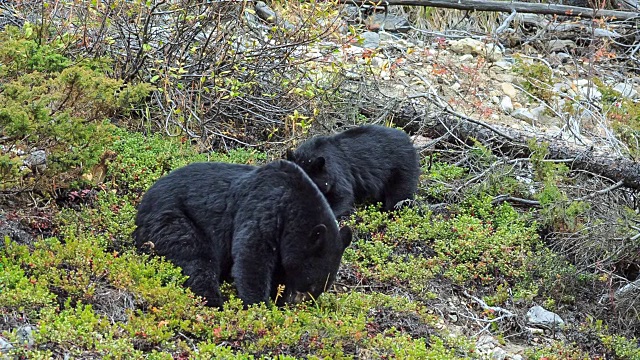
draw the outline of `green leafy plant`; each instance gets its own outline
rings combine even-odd
[[[121,81],[106,77],[106,62],[102,60],[77,60],[73,63],[59,52],[57,41],[47,45],[38,44],[28,26],[20,31],[12,28],[0,33],[0,40],[3,44],[0,54],[0,63],[11,64],[0,68],[0,133],[3,145],[0,149],[0,189],[28,189],[36,186],[39,180],[46,180],[46,186],[59,186],[78,178],[83,170],[96,164],[110,139],[111,126],[108,118],[125,113],[147,95],[150,87],[144,84],[138,85],[125,84]]]

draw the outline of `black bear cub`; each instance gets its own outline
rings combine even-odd
[[[353,210],[354,203],[367,201],[382,202],[384,211],[392,210],[398,202],[412,198],[416,191],[420,173],[419,156],[408,135],[401,130],[375,125],[364,125],[330,136],[316,136],[300,145],[295,151],[288,150],[286,158],[299,164],[312,179],[327,199],[336,217],[344,216]]]
[[[330,207],[318,189],[301,168],[291,162],[279,160],[260,167],[222,163],[194,163],[178,169],[161,178],[146,192],[139,206],[136,221],[137,228],[133,234],[136,246],[142,250],[150,249],[181,267],[184,274],[189,276],[186,284],[195,294],[205,297],[209,306],[219,307],[225,302],[218,287],[222,281],[233,280],[239,297],[246,306],[271,299],[277,299],[276,304],[295,303],[318,296],[334,282],[345,248],[350,244],[352,235],[350,228],[344,227],[339,230]],[[284,292],[276,296],[278,285],[284,285]]]

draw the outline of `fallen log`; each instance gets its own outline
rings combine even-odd
[[[622,186],[633,189],[640,190],[640,164],[628,158],[620,156],[613,156],[607,152],[601,151],[593,146],[582,146],[571,143],[565,140],[541,137],[521,132],[505,126],[483,124],[473,123],[452,115],[448,114],[434,119],[427,119],[423,130],[427,136],[466,140],[476,140],[488,147],[513,156],[530,156],[530,150],[526,145],[530,139],[534,139],[538,142],[548,142],[548,158],[559,160],[563,159],[568,160],[565,164],[573,170],[581,170],[602,176],[616,182],[622,182]]]
[[[343,4],[388,6],[389,5],[412,6],[425,6],[443,8],[448,8],[461,10],[480,11],[503,12],[511,13],[511,12],[540,14],[590,18],[614,18],[620,20],[626,20],[640,16],[638,12],[607,10],[595,10],[591,8],[551,4],[498,1],[472,0],[388,0],[384,1],[360,0],[338,0],[338,2]]]

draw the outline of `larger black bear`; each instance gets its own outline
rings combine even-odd
[[[364,125],[330,136],[316,136],[300,145],[295,151],[287,150],[287,159],[295,162],[303,168],[326,197],[337,218],[352,211],[355,202],[370,200],[383,203],[383,210],[392,210],[400,201],[412,198],[416,191],[420,173],[419,157],[408,135],[401,130],[375,125]]]
[[[186,283],[194,293],[205,297],[209,306],[220,306],[225,302],[218,287],[222,281],[233,279],[240,299],[247,305],[277,298],[276,304],[292,303],[318,296],[331,285],[337,273],[343,252],[350,243],[352,235],[348,226],[339,230],[330,208],[323,196],[301,168],[291,162],[279,160],[260,167],[221,163],[194,163],[178,169],[158,180],[145,194],[139,206],[136,221],[137,228],[134,232],[135,244],[140,250],[149,247],[182,268],[183,273],[189,277]],[[276,297],[278,284],[285,285],[284,293]]]

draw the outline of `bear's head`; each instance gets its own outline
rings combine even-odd
[[[304,170],[316,185],[318,188],[325,196],[330,193],[335,181],[331,176],[330,172],[326,171],[326,161],[324,156],[320,156],[309,158],[300,156],[291,150],[289,148],[286,153],[286,160],[294,162]]]
[[[315,299],[323,292],[329,289],[336,277],[344,251],[352,241],[352,230],[346,225],[339,230],[335,223],[330,226],[323,224],[317,225],[303,238],[285,242],[281,254],[284,288],[284,293],[277,297],[276,304],[295,303],[311,299]]]

